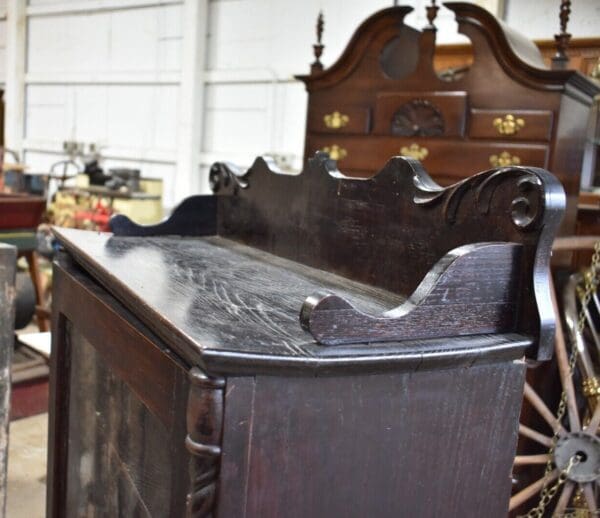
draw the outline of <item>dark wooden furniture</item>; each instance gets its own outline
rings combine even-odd
[[[554,327],[547,280],[550,247],[564,209],[564,192],[554,177],[543,170],[511,167],[485,172],[446,189],[436,185],[415,160],[394,157],[379,174],[368,180],[344,178],[325,154],[318,154],[301,175],[282,175],[268,159],[258,159],[248,172],[221,163],[211,169],[211,185],[218,196],[195,196],[185,201],[168,220],[153,227],[142,227],[119,215],[111,223],[115,235],[56,228],[56,234],[66,252],[55,262],[48,483],[48,516],[61,518],[81,515],[258,518],[445,516],[506,516],[525,369],[524,356],[541,361],[551,356]]]
[[[454,12],[461,32],[471,40],[475,61],[467,68],[442,76],[435,72],[435,8],[429,7],[429,24],[421,32],[404,24],[404,17],[413,9],[408,6],[393,7],[376,12],[359,26],[342,55],[331,67],[324,70],[319,58],[312,65],[310,75],[299,76],[309,92],[305,160],[318,150],[324,150],[340,163],[340,169],[352,176],[371,176],[390,155],[405,155],[420,159],[436,181],[447,184],[491,167],[517,165],[544,167],[553,172],[565,186],[568,200],[563,232],[571,234],[574,229],[589,110],[594,96],[600,93],[599,84],[573,70],[551,70],[547,68],[538,48],[530,41],[503,25],[487,11],[475,5],[461,2],[445,2],[445,6]],[[319,42],[316,47],[320,56],[324,46]]]

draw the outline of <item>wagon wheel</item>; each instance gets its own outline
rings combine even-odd
[[[600,379],[596,374],[600,356],[600,334],[598,328],[600,313],[600,300],[595,292],[585,312],[585,334],[578,331],[578,318],[579,310],[576,294],[583,278],[579,273],[570,277],[564,293],[565,317],[571,343],[577,347],[577,374],[574,380],[569,364],[570,352],[566,342],[561,318],[556,318],[557,330],[555,344],[555,356],[562,389],[566,397],[566,416],[561,421],[529,383],[525,383],[524,398],[552,432],[540,431],[520,422],[519,435],[536,443],[545,450],[544,454],[516,455],[514,465],[517,470],[525,468],[537,474],[534,481],[516,491],[510,499],[509,510],[513,511],[529,502],[536,506],[543,487],[551,487],[555,484],[573,456],[577,454],[580,462],[572,468],[549,505],[548,510],[554,507],[552,513],[548,512],[542,516],[568,516],[586,518],[599,515],[597,487],[600,482],[600,440],[598,433],[600,422]],[[558,317],[555,289],[552,285],[551,290],[555,311]],[[556,445],[552,453],[553,434],[557,435]],[[547,473],[546,466],[551,460],[551,471]],[[588,342],[596,343],[591,347]]]

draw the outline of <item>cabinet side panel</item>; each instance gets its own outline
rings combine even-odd
[[[232,478],[223,473],[222,493],[244,491],[245,504],[230,514],[219,513],[219,518],[287,518],[343,516],[347,518],[374,516],[381,518],[404,516],[435,517],[479,517],[484,508],[487,517],[506,517],[510,492],[510,476],[515,450],[524,376],[524,365],[520,362],[473,367],[465,369],[354,377],[285,379],[273,377],[257,377],[253,398],[240,394],[249,405],[245,416],[240,405],[238,440],[230,440],[235,433],[228,428],[224,440],[224,459],[237,454],[235,469],[228,460],[222,467],[232,473],[236,468],[246,472]]]

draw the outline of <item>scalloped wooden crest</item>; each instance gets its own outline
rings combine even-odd
[[[457,321],[454,332],[461,334],[506,330],[513,330],[540,338],[538,348],[529,355],[538,359],[550,358],[553,349],[554,315],[549,299],[548,271],[551,246],[564,210],[565,198],[562,186],[549,172],[538,168],[510,167],[487,170],[448,187],[438,186],[415,159],[394,156],[377,175],[369,179],[347,178],[326,153],[318,152],[309,162],[307,169],[298,175],[284,174],[270,157],[258,157],[247,171],[218,162],[211,169],[212,183],[219,197],[192,197],[174,211],[170,219],[153,227],[142,227],[117,217],[111,223],[116,234],[133,235],[179,234],[184,235],[220,235],[286,258],[378,287],[409,295],[417,313],[398,308],[383,316],[367,316],[332,294],[322,297],[309,297],[301,312],[302,325],[322,344],[351,343],[358,339],[370,341],[411,339],[422,335],[417,328],[406,323],[430,305],[417,296],[424,289],[417,283],[447,282],[451,272],[458,272],[466,280],[468,264],[474,274],[492,253],[503,260],[516,257],[510,275],[505,272],[496,288],[518,277],[521,285],[513,301],[502,306],[503,321],[488,313],[489,320],[499,324],[486,327],[475,319],[471,325]],[[324,322],[334,313],[346,312],[335,331],[325,331]],[[358,338],[351,327],[363,329],[372,325],[372,335],[365,331]],[[440,265],[452,259],[453,269],[440,273]],[[514,319],[506,315],[515,310]],[[488,241],[503,242],[492,246]]]

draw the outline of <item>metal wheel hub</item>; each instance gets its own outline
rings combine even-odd
[[[573,432],[560,437],[557,442],[554,454],[554,462],[559,470],[563,470],[567,468],[570,459],[576,455],[580,455],[580,462],[573,466],[567,478],[578,483],[592,482],[600,478],[600,438],[585,432]]]

